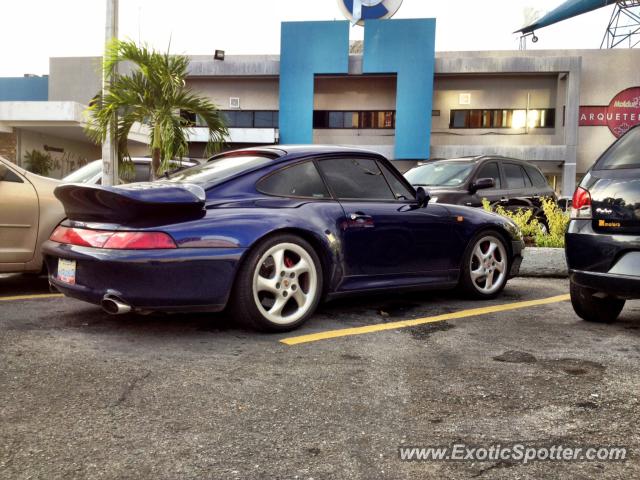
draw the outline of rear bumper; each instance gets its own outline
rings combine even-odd
[[[566,243],[566,257],[571,281],[581,286],[593,289],[597,291],[622,298],[640,298],[640,236],[636,235],[608,234],[594,231],[590,220],[572,220],[565,237]]]
[[[48,241],[43,249],[49,272],[49,279],[52,285],[65,295],[98,305],[106,294],[116,296],[135,309],[163,311],[219,311],[225,307],[232,289],[237,267],[245,249],[215,249],[189,248],[165,250],[109,250],[65,245]],[[76,261],[76,284],[72,285],[56,279],[59,258]]]
[[[640,298],[640,276],[616,275],[618,274],[589,272],[574,270],[569,270],[569,276],[571,281],[578,285],[621,298],[630,299],[635,299]]]

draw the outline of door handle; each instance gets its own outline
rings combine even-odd
[[[351,228],[367,228],[374,227],[373,216],[367,215],[362,212],[355,212],[348,215],[348,226]]]

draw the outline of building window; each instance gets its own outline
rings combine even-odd
[[[225,111],[220,111],[228,128],[278,128],[279,116],[279,111],[269,111],[235,110],[229,110]],[[191,112],[181,111],[181,116],[188,121],[189,125],[193,127],[207,127],[203,120]]]
[[[555,128],[555,109],[532,109],[528,110],[520,109],[468,109],[464,110],[451,110],[450,115],[450,129],[488,129],[511,128]]]
[[[332,111],[316,110],[313,115],[313,129],[395,129],[395,111]]]

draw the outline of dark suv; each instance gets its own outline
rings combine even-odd
[[[454,159],[431,161],[420,164],[406,172],[405,176],[414,187],[423,187],[429,191],[431,202],[454,204],[476,207],[481,207],[483,198],[488,199],[492,205],[502,205],[506,210],[532,209],[535,217],[547,228],[547,222],[541,207],[541,198],[548,197],[558,200],[555,194],[538,168],[524,161],[496,156],[478,156]]]
[[[576,191],[572,201],[571,219],[566,236],[566,256],[569,269],[571,298],[574,309],[579,316],[587,321],[610,322],[617,319],[627,299],[640,299],[640,128],[635,127],[618,140],[602,155],[585,177]]]

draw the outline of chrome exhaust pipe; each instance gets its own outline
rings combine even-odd
[[[102,299],[101,305],[103,310],[107,313],[113,315],[117,315],[129,313],[132,309],[130,305],[125,304],[122,300],[116,297],[107,295]]]

